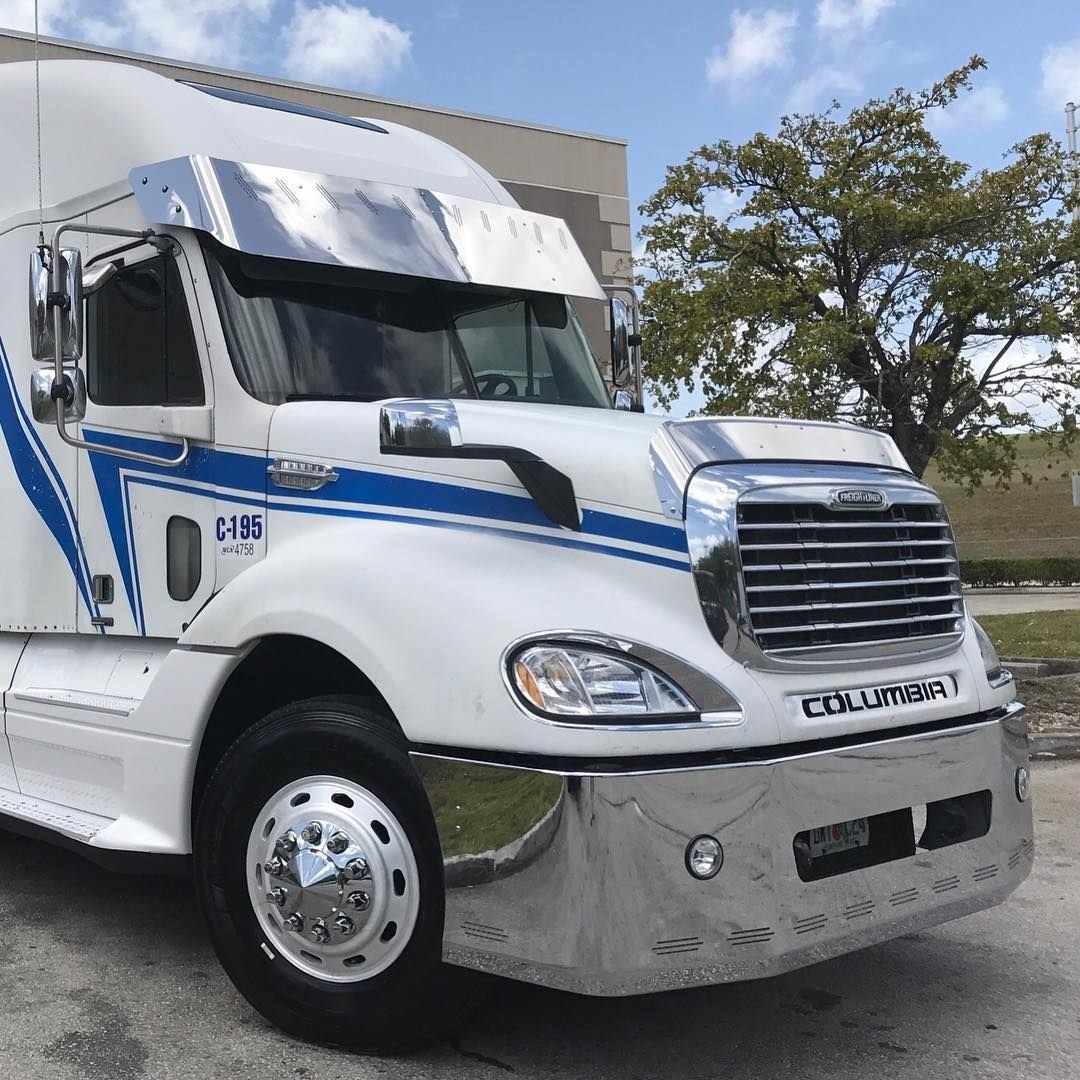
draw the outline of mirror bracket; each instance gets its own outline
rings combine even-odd
[[[67,233],[128,238],[151,242],[151,238],[164,239],[152,229],[136,230],[103,226],[84,225],[70,222],[59,225],[52,235],[50,265],[46,265],[44,248],[35,248],[31,256],[31,333],[35,358],[41,360],[53,359],[51,387],[48,395],[55,417],[57,432],[63,442],[75,448],[106,454],[141,463],[166,467],[179,467],[189,458],[191,447],[188,438],[182,438],[177,455],[171,458],[87,442],[67,432],[69,395],[73,405],[79,401],[78,374],[72,382],[64,368],[65,352],[73,352],[71,359],[79,359],[82,343],[82,274],[81,253],[76,249],[62,250],[61,239]],[[52,344],[53,356],[39,355],[42,346]],[[51,319],[53,340],[48,340],[46,329]],[[39,374],[48,380],[48,374],[44,371],[33,374],[36,380]],[[65,401],[65,408],[57,408],[57,401]],[[47,273],[47,290],[41,287]],[[85,402],[85,382],[82,395]]]
[[[380,412],[380,449],[382,454],[472,460],[501,460],[508,466],[545,516],[556,525],[575,531],[582,531],[581,518],[572,481],[569,477],[532,452],[518,447],[488,444],[463,443],[456,409],[452,401],[404,399],[384,405]]]

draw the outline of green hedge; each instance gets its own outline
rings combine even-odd
[[[961,560],[960,569],[963,583],[975,587],[1015,586],[1026,585],[1065,586],[1080,584],[1080,557],[1058,556],[1046,556],[1031,558],[992,558],[968,560]]]

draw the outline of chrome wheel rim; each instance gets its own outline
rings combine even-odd
[[[404,951],[413,933],[419,908],[419,879],[415,857],[406,832],[390,809],[370,791],[351,781],[331,776],[316,776],[295,780],[271,796],[254,820],[247,847],[247,885],[252,908],[269,942],[262,947],[316,978],[333,982],[359,982],[388,968]]]

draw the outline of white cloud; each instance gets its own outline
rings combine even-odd
[[[34,0],[0,0],[0,27],[31,33],[34,29]],[[39,29],[42,34],[53,34],[59,17],[67,9],[62,0],[39,0]]]
[[[293,18],[283,35],[288,44],[283,63],[285,73],[293,78],[321,82],[332,81],[354,87],[372,87],[398,73],[411,52],[411,33],[389,20],[374,14],[366,8],[338,2],[308,4],[300,0],[294,10]]]
[[[707,63],[706,76],[710,83],[734,83],[788,63],[791,58],[791,44],[798,18],[797,10],[767,9],[759,13],[736,10],[731,15],[731,34],[726,49],[716,48]]]
[[[1064,44],[1049,47],[1044,51],[1041,63],[1042,75],[1041,94],[1043,101],[1048,107],[1061,108],[1070,100],[1080,104],[1080,37]]]
[[[864,32],[872,28],[885,12],[894,5],[895,0],[818,0],[816,15],[817,29],[823,34],[831,34],[846,36],[856,32]]]
[[[84,25],[88,37],[99,43],[135,49],[182,59],[235,66],[242,57],[250,30],[271,18],[272,0],[186,0],[182,5],[170,0],[122,0],[110,8],[107,16],[86,19]]]
[[[1010,112],[1007,98],[999,85],[985,84],[961,95],[958,99],[943,110],[935,110],[927,115],[927,125],[931,130],[943,132],[960,128],[987,127],[1002,121]]]
[[[862,87],[861,80],[850,72],[826,65],[814,70],[791,88],[785,107],[788,112],[811,112],[826,107],[834,97],[858,93]]]

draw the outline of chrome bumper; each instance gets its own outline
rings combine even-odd
[[[620,995],[762,977],[811,963],[980,910],[1001,902],[1028,875],[1033,855],[1032,810],[1015,793],[1016,769],[1029,761],[1023,708],[1015,704],[993,716],[943,731],[866,742],[844,748],[740,761],[668,771],[588,773],[535,770],[419,754],[413,756],[433,804],[444,847],[447,887],[444,956],[452,963],[575,992]],[[984,790],[992,791],[991,830],[982,838],[806,883],[797,874],[792,840],[805,830]],[[688,840],[704,832],[720,838],[725,852],[723,868],[712,880],[698,881],[687,872],[683,856]]]

